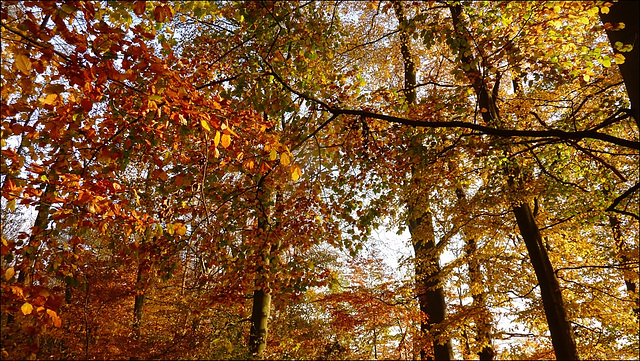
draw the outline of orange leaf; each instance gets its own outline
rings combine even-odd
[[[61,326],[61,319],[54,310],[47,309],[47,313],[51,319],[53,323],[56,328],[60,328]]]
[[[231,140],[230,135],[227,134],[223,134],[221,138],[221,143],[224,148],[228,148],[231,142]]]

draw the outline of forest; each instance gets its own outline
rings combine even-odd
[[[0,25],[2,40],[1,87],[1,359],[199,359],[427,360],[560,359],[639,359],[640,120],[639,116],[638,2],[576,1],[1,1]]]

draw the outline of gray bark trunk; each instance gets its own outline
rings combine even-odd
[[[559,284],[543,243],[531,209],[526,202],[521,200],[513,203],[513,212],[530,257],[540,287],[545,314],[550,332],[555,354],[557,359],[578,359],[578,355],[572,328],[567,316]],[[490,91],[479,71],[473,64],[472,51],[468,45],[462,45],[459,53],[461,62],[469,66],[469,70],[465,71],[473,87],[477,97],[479,110],[484,108],[488,110],[482,113],[483,120],[488,124],[494,126],[500,126],[498,109]],[[462,6],[458,4],[449,7],[452,17],[453,25],[461,43],[466,44],[466,40],[463,35],[464,27],[461,17]],[[520,175],[520,171],[517,165],[503,166],[503,172],[509,180],[509,191],[514,194],[519,194],[518,182]],[[506,154],[510,154],[510,145],[502,144],[501,148]]]
[[[408,203],[408,224],[416,260],[415,268],[416,286],[420,309],[426,319],[421,320],[421,337],[428,335],[433,339],[433,352],[431,353],[425,348],[430,346],[424,344],[420,351],[420,359],[452,360],[453,356],[451,340],[448,338],[441,342],[439,341],[441,332],[438,328],[446,316],[446,303],[443,288],[440,279],[442,277],[432,224],[432,214],[417,208],[417,204]],[[395,13],[398,20],[400,29],[401,51],[404,67],[404,91],[407,103],[415,105],[417,101],[416,89],[417,77],[413,58],[410,47],[410,37],[406,29],[407,21],[402,4],[396,0],[394,7]],[[423,187],[414,163],[412,167],[412,183],[419,187]],[[420,144],[412,144],[412,148],[420,148]]]

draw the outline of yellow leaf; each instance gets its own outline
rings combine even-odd
[[[202,119],[201,120],[201,124],[204,129],[209,132],[212,130],[210,128],[209,125],[206,120]]]
[[[31,313],[33,310],[33,306],[27,302],[21,306],[21,310],[24,315],[26,315],[31,314]]]
[[[216,133],[214,139],[214,146],[217,147],[220,141],[220,139],[221,135],[219,131],[216,131]]]
[[[276,159],[277,159],[277,151],[274,149],[272,149],[270,153],[270,157],[269,157],[271,161],[272,161]]]
[[[28,56],[27,56],[20,54],[16,54],[15,57],[15,64],[16,66],[20,71],[26,75],[29,75],[29,73],[31,69],[32,64]]]
[[[283,153],[281,154],[280,163],[284,166],[286,166],[290,164],[291,162],[291,157],[287,154],[289,153]]]
[[[584,81],[588,82],[590,79],[590,75],[588,74],[584,74],[583,77]]]
[[[185,235],[187,230],[185,225],[181,223],[174,223],[174,230],[176,235],[183,236]]]
[[[221,138],[221,143],[224,148],[226,148],[230,145],[231,141],[230,135],[226,134],[223,134]]]
[[[620,54],[621,53],[616,53],[614,56],[616,64],[622,64],[625,62],[625,58],[624,55]]]
[[[92,202],[88,204],[87,210],[91,213],[97,213],[98,211],[96,205]]]
[[[15,274],[15,270],[14,267],[9,267],[5,272],[5,278],[7,281],[11,279]],[[4,239],[3,240],[4,242]]]
[[[295,167],[294,168],[292,174],[292,179],[293,181],[297,181],[300,177],[301,175],[301,171],[297,166]]]
[[[46,105],[50,105],[54,103],[56,100],[58,96],[57,94],[48,94],[46,98],[43,99],[43,103]]]
[[[609,7],[605,6],[604,6],[600,8],[600,11],[604,14],[608,14],[609,12]]]

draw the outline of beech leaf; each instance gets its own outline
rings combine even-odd
[[[30,303],[26,302],[21,306],[21,310],[24,315],[26,315],[31,314],[33,310],[33,306]]]
[[[227,134],[223,134],[221,138],[221,143],[224,148],[228,148],[231,142],[231,140],[230,135]]]
[[[16,54],[15,57],[15,64],[18,69],[23,73],[26,75],[29,75],[32,65],[31,61],[30,61],[29,57],[26,56],[21,54]]]
[[[202,119],[201,120],[201,124],[204,129],[209,132],[211,131],[211,129],[209,125],[206,120]]]

